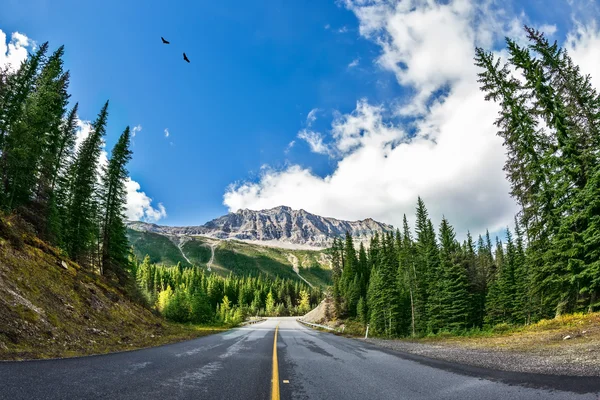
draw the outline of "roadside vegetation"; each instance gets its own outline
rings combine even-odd
[[[368,323],[371,335],[387,337],[437,337],[458,336],[483,337],[504,331],[522,335],[554,324],[577,320],[593,325],[598,323],[594,313],[600,306],[600,131],[600,98],[587,77],[582,75],[565,50],[550,42],[540,32],[526,28],[529,45],[525,48],[508,38],[508,61],[506,66],[492,54],[477,49],[476,65],[480,68],[479,80],[486,99],[499,103],[498,135],[502,137],[507,154],[505,169],[511,188],[511,194],[521,208],[515,219],[514,228],[493,242],[488,233],[459,242],[449,221],[443,217],[437,231],[433,226],[424,202],[418,198],[414,234],[406,221],[400,231],[373,238],[368,249],[355,249],[348,235],[345,242],[337,240],[331,251],[334,283],[331,304],[326,312],[334,320],[348,320],[347,329],[358,326],[362,332]],[[589,321],[580,314],[566,316],[573,313],[590,313]]]

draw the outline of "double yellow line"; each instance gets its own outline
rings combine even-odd
[[[277,344],[278,330],[279,322],[276,327],[275,332],[273,346],[273,355],[272,378],[272,383],[271,400],[280,400],[279,377],[278,365],[277,350]]]

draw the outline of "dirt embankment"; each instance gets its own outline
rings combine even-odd
[[[111,281],[83,269],[63,256],[59,251],[40,240],[16,219],[0,217],[0,359],[22,359],[60,357],[104,353],[157,345],[210,333],[210,329],[202,329],[169,324],[146,308],[130,300],[120,288]]]

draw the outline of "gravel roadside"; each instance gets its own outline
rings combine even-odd
[[[452,346],[436,344],[426,344],[400,340],[366,339],[367,342],[383,347],[398,351],[446,361],[498,370],[558,375],[579,376],[600,376],[600,349],[585,349],[585,351],[557,351],[553,353],[542,354],[528,353],[491,349],[470,348],[459,346]]]

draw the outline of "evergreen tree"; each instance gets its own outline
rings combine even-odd
[[[67,212],[66,208],[69,195],[68,169],[71,162],[76,140],[77,116],[78,104],[76,103],[63,122],[60,129],[60,137],[58,142],[56,155],[52,169],[49,191],[48,220],[48,236],[51,241],[63,248],[64,244],[62,234],[64,230],[63,224],[67,216]]]
[[[445,218],[443,218],[440,227],[439,237],[440,241],[440,261],[438,279],[437,292],[433,297],[433,306],[431,309],[431,316],[430,326],[434,332],[440,329],[457,330],[466,328],[469,320],[470,310],[470,304],[469,285],[466,271],[463,265],[458,261],[459,250],[453,229]]]
[[[98,214],[98,204],[96,196],[98,185],[98,179],[97,166],[105,133],[108,111],[108,102],[106,102],[92,126],[91,132],[78,149],[76,157],[69,171],[70,191],[67,214],[67,222],[64,235],[66,250],[73,259],[83,265],[93,266],[98,260],[95,249],[99,233]]]
[[[68,73],[63,73],[62,62],[63,48],[61,47],[44,63],[39,74],[35,78],[32,90],[25,99],[18,119],[14,120],[5,138],[2,153],[2,162],[4,177],[4,189],[8,209],[14,209],[24,206],[29,206],[36,192],[38,203],[27,217],[43,232],[47,231],[44,225],[47,216],[48,194],[45,190],[48,186],[42,184],[36,188],[37,181],[46,182],[45,178],[47,171],[44,167],[48,159],[55,156],[56,148],[52,146],[52,139],[58,136],[62,119],[68,99],[67,89],[68,83]]]
[[[127,127],[113,148],[110,160],[103,172],[101,197],[102,223],[102,271],[106,272],[110,271],[118,276],[121,281],[125,281],[129,247],[126,232],[124,211],[126,204],[126,192],[125,183],[128,176],[126,165],[131,158],[130,143],[130,129]]]

